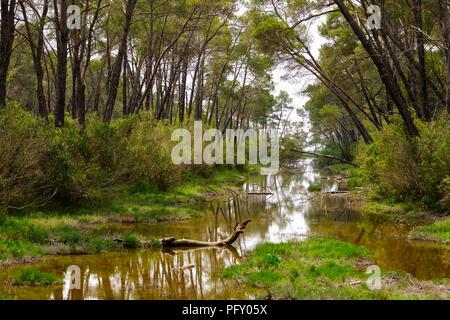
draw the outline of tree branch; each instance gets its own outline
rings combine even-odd
[[[321,157],[335,160],[351,165],[356,167],[360,167],[360,166],[356,164],[341,158],[329,155],[318,154],[311,152],[302,151],[294,149],[292,149],[292,151],[303,154],[311,155],[317,157]]]

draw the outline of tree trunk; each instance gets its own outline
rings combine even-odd
[[[45,119],[48,123],[48,112],[44,90],[43,83],[44,76],[44,72],[42,67],[41,60],[43,52],[44,44],[44,27],[47,16],[49,0],[44,0],[43,6],[43,10],[38,24],[38,40],[36,45],[34,42],[33,37],[25,7],[23,1],[20,1],[22,12],[24,19],[27,32],[28,40],[30,48],[32,55],[37,81],[36,93],[38,105],[38,111],[41,117]]]
[[[68,40],[67,17],[67,0],[60,0],[59,6],[57,0],[54,0],[56,30],[57,48],[57,63],[56,86],[56,104],[54,109],[55,119],[55,127],[64,127],[65,100],[66,90],[67,62],[67,48]]]
[[[396,105],[403,120],[406,126],[409,136],[413,137],[415,136],[419,136],[419,132],[414,123],[407,105],[401,93],[401,91],[398,87],[394,79],[393,73],[390,66],[382,60],[382,58],[375,50],[371,43],[367,39],[365,35],[343,2],[343,0],[334,0],[339,9],[347,21],[367,52],[377,68],[380,75],[381,79],[385,85],[387,91]]]
[[[124,56],[126,47],[128,34],[130,27],[133,13],[137,0],[127,0],[126,7],[125,18],[125,22],[121,41],[116,59],[114,63],[110,79],[108,86],[108,93],[103,120],[104,122],[108,122],[111,120],[114,106],[116,98],[123,61]]]
[[[428,107],[427,79],[426,74],[426,70],[425,53],[422,20],[422,0],[413,0],[413,9],[416,31],[415,29],[418,53],[420,72],[420,102],[423,116],[426,121],[430,121],[430,115]]]
[[[186,100],[186,88],[188,63],[188,59],[187,54],[184,58],[182,70],[182,77],[179,92],[179,100],[178,104],[179,112],[179,119],[180,123],[183,123],[184,119],[185,108]]]
[[[446,58],[447,71],[446,84],[446,89],[445,106],[447,111],[447,115],[450,114],[450,3],[446,0],[440,0],[439,3],[443,20],[442,24],[444,32],[443,34],[444,42],[444,51]]]
[[[5,107],[6,103],[6,96],[7,76],[12,50],[12,46],[14,41],[15,33],[15,20],[16,0],[1,0],[0,35],[0,108]]]

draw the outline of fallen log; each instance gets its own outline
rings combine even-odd
[[[318,154],[316,153],[303,151],[295,149],[291,149],[292,151],[303,154],[311,155],[317,157],[321,157],[335,160],[351,165],[359,168],[360,166],[356,164],[341,158],[329,155]]]
[[[324,193],[328,194],[348,194],[351,192],[349,191],[329,191]]]
[[[163,247],[212,247],[231,246],[238,238],[240,234],[244,233],[244,231],[247,225],[252,220],[247,220],[241,223],[236,223],[233,231],[230,236],[225,239],[217,241],[212,242],[187,239],[177,239],[174,237],[163,238],[159,240],[162,246]]]

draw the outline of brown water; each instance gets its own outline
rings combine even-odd
[[[416,225],[394,223],[361,217],[354,205],[350,209],[343,198],[331,198],[308,202],[305,193],[310,184],[321,184],[325,190],[337,190],[338,184],[323,180],[318,172],[310,171],[303,174],[281,174],[269,177],[251,177],[242,187],[247,190],[264,187],[273,192],[273,196],[243,196],[214,201],[203,206],[204,217],[192,221],[146,225],[114,225],[107,228],[124,229],[143,235],[171,236],[211,241],[226,237],[237,221],[253,220],[232,248],[216,249],[192,249],[159,251],[145,250],[88,255],[49,257],[31,266],[45,272],[52,272],[64,278],[64,285],[31,288],[0,285],[0,289],[17,299],[251,299],[255,294],[219,277],[219,272],[229,265],[239,263],[244,255],[257,245],[266,242],[281,242],[293,239],[301,240],[312,234],[321,234],[368,247],[373,253],[375,262],[383,270],[404,270],[420,280],[450,277],[450,265],[449,246],[438,245],[407,240],[407,234]],[[69,289],[69,276],[66,271],[69,265],[78,265],[81,270],[81,290]],[[0,283],[7,279],[23,265],[0,271]],[[187,265],[194,265],[193,268],[179,269]]]

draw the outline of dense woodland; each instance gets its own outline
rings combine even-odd
[[[0,205],[9,209],[43,205],[53,200],[68,201],[95,196],[97,191],[120,181],[152,185],[164,190],[199,168],[177,168],[170,163],[170,128],[191,125],[194,119],[219,129],[276,127],[283,133],[281,157],[289,163],[298,157],[292,148],[301,149],[307,142],[318,146],[318,151],[358,163],[358,183],[375,182],[379,192],[398,201],[413,200],[441,211],[450,205],[450,129],[448,118],[450,107],[450,6],[449,0],[363,1],[252,0],[248,1],[212,0],[1,0],[0,81]],[[285,91],[275,96],[272,70],[284,66],[291,79],[314,76],[315,82],[306,88],[298,88],[310,98],[303,110],[292,104],[292,99]],[[379,5],[382,14],[381,28],[369,30],[365,25],[370,16],[367,9],[370,4]],[[80,29],[67,29],[67,22],[72,15],[66,11],[69,5],[77,5],[82,9]],[[288,121],[295,108],[311,125],[312,140],[306,139],[301,123]],[[327,40],[316,57],[312,49],[314,23],[320,23],[319,33]]]

